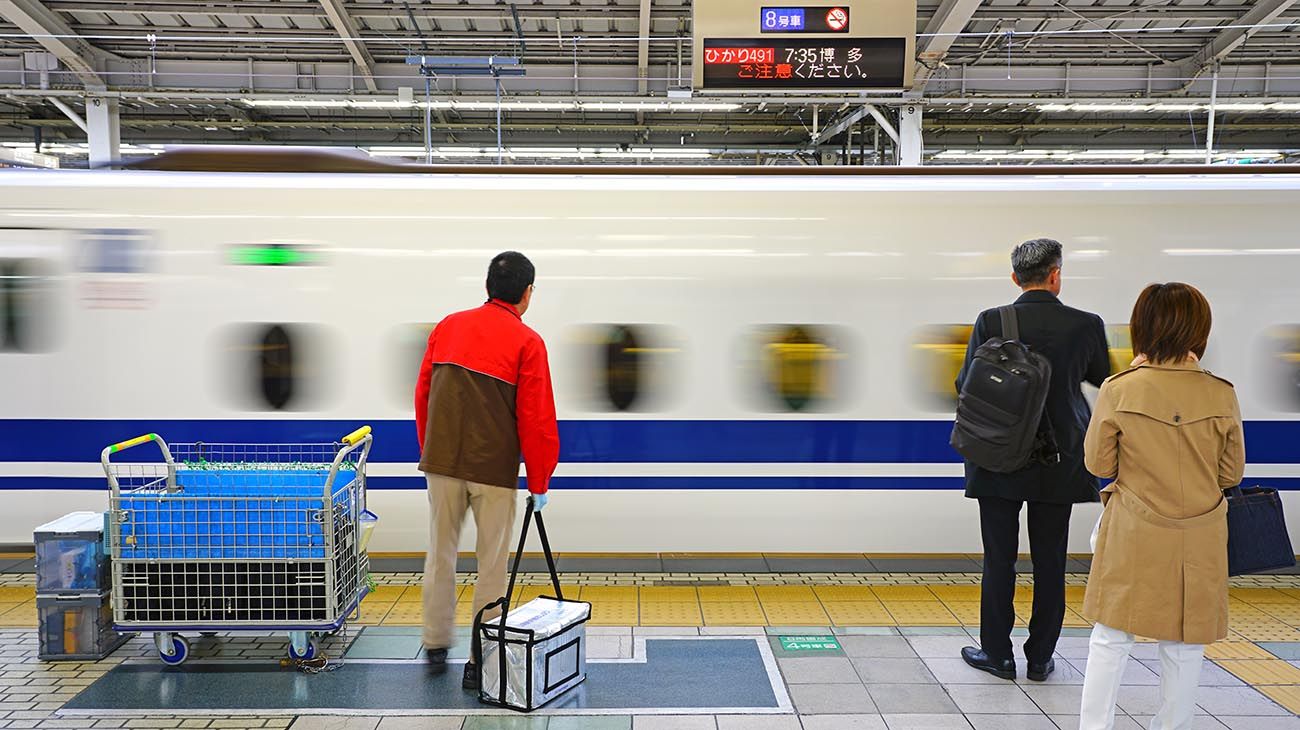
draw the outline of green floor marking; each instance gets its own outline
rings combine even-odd
[[[834,636],[820,635],[809,635],[807,636],[779,636],[783,651],[835,651],[841,649]]]

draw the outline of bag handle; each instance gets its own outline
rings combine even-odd
[[[998,308],[1001,322],[1003,340],[1010,340],[1019,341],[1018,317],[1014,305],[1007,305]]]
[[[484,614],[493,608],[505,605],[506,598],[499,598],[494,601],[486,605],[478,611],[474,618],[472,627],[471,648],[471,656],[475,666],[480,667],[481,674],[482,658],[481,629],[483,625],[483,618]]]
[[[513,593],[520,567],[524,548],[531,521],[536,519],[537,529],[553,587],[559,600],[564,600],[553,555],[540,511],[534,510],[534,498],[530,495],[526,502],[526,509],[524,521],[514,559],[506,593],[507,605]]]
[[[530,495],[527,500],[525,516],[513,563],[505,596],[499,598],[484,606],[475,616],[472,628],[472,644],[471,655],[480,675],[480,687],[482,682],[482,644],[481,629],[484,625],[483,617],[486,612],[499,606],[501,610],[498,623],[499,629],[499,637],[504,643],[510,601],[519,571],[524,548],[531,521],[536,518],[538,532],[557,599],[564,600],[555,563],[540,511],[534,509],[534,498]],[[499,663],[500,691],[499,702],[505,703],[507,664],[504,644],[498,653]]]

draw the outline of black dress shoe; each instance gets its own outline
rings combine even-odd
[[[1013,659],[1000,660],[991,659],[982,649],[974,647],[964,647],[961,651],[962,659],[972,667],[1006,680],[1014,680],[1016,676],[1016,665]]]
[[[425,649],[428,673],[432,675],[439,675],[445,673],[447,666],[447,649]]]
[[[480,687],[480,674],[475,663],[466,662],[461,688],[468,690],[477,691]]]
[[[1029,662],[1027,669],[1027,678],[1032,681],[1041,682],[1046,681],[1049,675],[1053,673],[1055,669],[1055,664],[1053,659],[1049,659],[1046,663],[1041,663]]]

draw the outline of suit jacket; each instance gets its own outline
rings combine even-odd
[[[1060,462],[1055,464],[1033,464],[1017,472],[1007,474],[992,472],[969,463],[965,465],[967,498],[996,497],[1014,500],[1059,503],[1098,502],[1098,481],[1084,466],[1083,442],[1092,412],[1082,394],[1081,383],[1088,382],[1099,387],[1110,374],[1109,352],[1103,322],[1099,316],[1066,306],[1050,292],[1033,289],[1022,294],[1013,304],[1018,318],[1021,341],[1050,361],[1052,369],[1044,416],[1052,425],[1060,454]],[[1002,336],[1000,318],[996,308],[981,313],[975,322],[965,361],[955,384],[960,393],[976,349],[992,336]]]

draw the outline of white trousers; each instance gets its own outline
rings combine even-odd
[[[1097,623],[1092,631],[1082,696],[1079,730],[1113,730],[1116,706],[1123,675],[1135,640],[1135,635]],[[1160,641],[1159,646],[1161,669],[1161,706],[1151,722],[1150,730],[1186,730],[1191,728],[1195,709],[1195,697],[1204,651],[1204,645],[1167,641]]]

